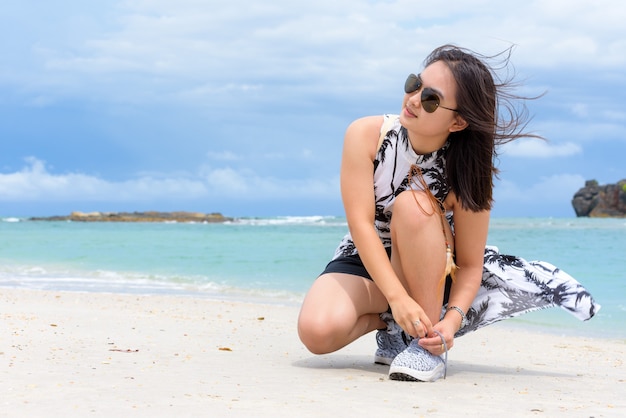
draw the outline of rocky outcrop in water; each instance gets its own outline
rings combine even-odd
[[[88,213],[78,212],[73,212],[67,216],[36,217],[30,218],[30,220],[41,221],[64,221],[87,222],[180,222],[211,223],[220,223],[234,220],[232,218],[226,217],[219,213],[206,214],[202,213],[178,211],[174,212],[166,212],[149,211],[145,212],[92,212]]]
[[[576,192],[572,200],[573,207],[578,217],[626,217],[626,178],[615,184],[599,185],[596,180],[590,180],[586,181],[585,186]]]

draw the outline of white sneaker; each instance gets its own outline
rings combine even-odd
[[[446,369],[446,363],[441,357],[434,355],[425,349],[418,345],[418,339],[413,339],[407,348],[396,356],[390,366],[389,374],[389,378],[393,380],[410,381],[424,381],[433,382],[445,375]]]
[[[392,314],[388,312],[380,314],[381,319],[387,324],[387,330],[378,330],[376,336],[378,347],[375,353],[374,362],[378,364],[390,365],[396,356],[407,348],[409,342],[411,341],[412,337],[405,334],[404,330],[394,321]]]

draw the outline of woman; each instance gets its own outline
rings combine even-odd
[[[341,169],[341,190],[349,231],[339,246],[332,261],[314,283],[304,300],[298,322],[299,337],[309,350],[317,354],[333,352],[371,331],[378,330],[376,362],[390,365],[390,379],[433,381],[445,374],[446,365],[441,356],[454,346],[454,337],[492,322],[535,309],[560,304],[575,305],[573,312],[587,320],[600,308],[576,281],[546,263],[538,267],[523,260],[485,251],[492,197],[495,150],[496,145],[524,136],[525,113],[517,113],[511,101],[515,96],[506,93],[507,83],[496,85],[492,69],[475,53],[450,45],[445,45],[433,51],[426,60],[424,70],[418,75],[410,75],[406,83],[400,116],[368,117],[354,121],[346,131]],[[535,282],[544,302],[538,302],[535,294],[515,310],[505,312],[496,295],[510,296],[520,290],[515,284],[486,286],[489,278],[513,277],[517,283],[524,281],[528,268],[551,277]],[[584,298],[582,305],[570,298],[563,304],[554,300],[554,288],[545,289],[555,277]],[[495,274],[487,269],[488,264],[497,266]],[[501,120],[501,114],[512,116],[509,120]]]

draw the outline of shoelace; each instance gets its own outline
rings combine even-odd
[[[442,340],[442,344],[444,347],[445,352],[444,365],[444,380],[446,377],[447,373],[448,353],[448,349],[447,344],[443,336],[439,331],[433,330],[440,338]]]

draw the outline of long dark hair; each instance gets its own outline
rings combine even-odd
[[[474,211],[489,210],[493,202],[493,179],[498,173],[495,163],[497,155],[496,146],[523,137],[541,137],[524,131],[530,119],[525,101],[537,98],[514,95],[511,90],[517,85],[513,82],[514,72],[507,71],[505,79],[500,80],[496,70],[508,69],[513,46],[495,56],[485,56],[454,45],[444,45],[434,50],[426,59],[423,65],[427,66],[437,61],[444,62],[450,69],[457,84],[457,94],[456,98],[458,113],[469,124],[464,130],[451,133],[449,137],[450,144],[447,153],[446,162],[449,184],[459,200],[463,208]],[[497,67],[490,67],[487,62],[497,60],[501,63]]]

